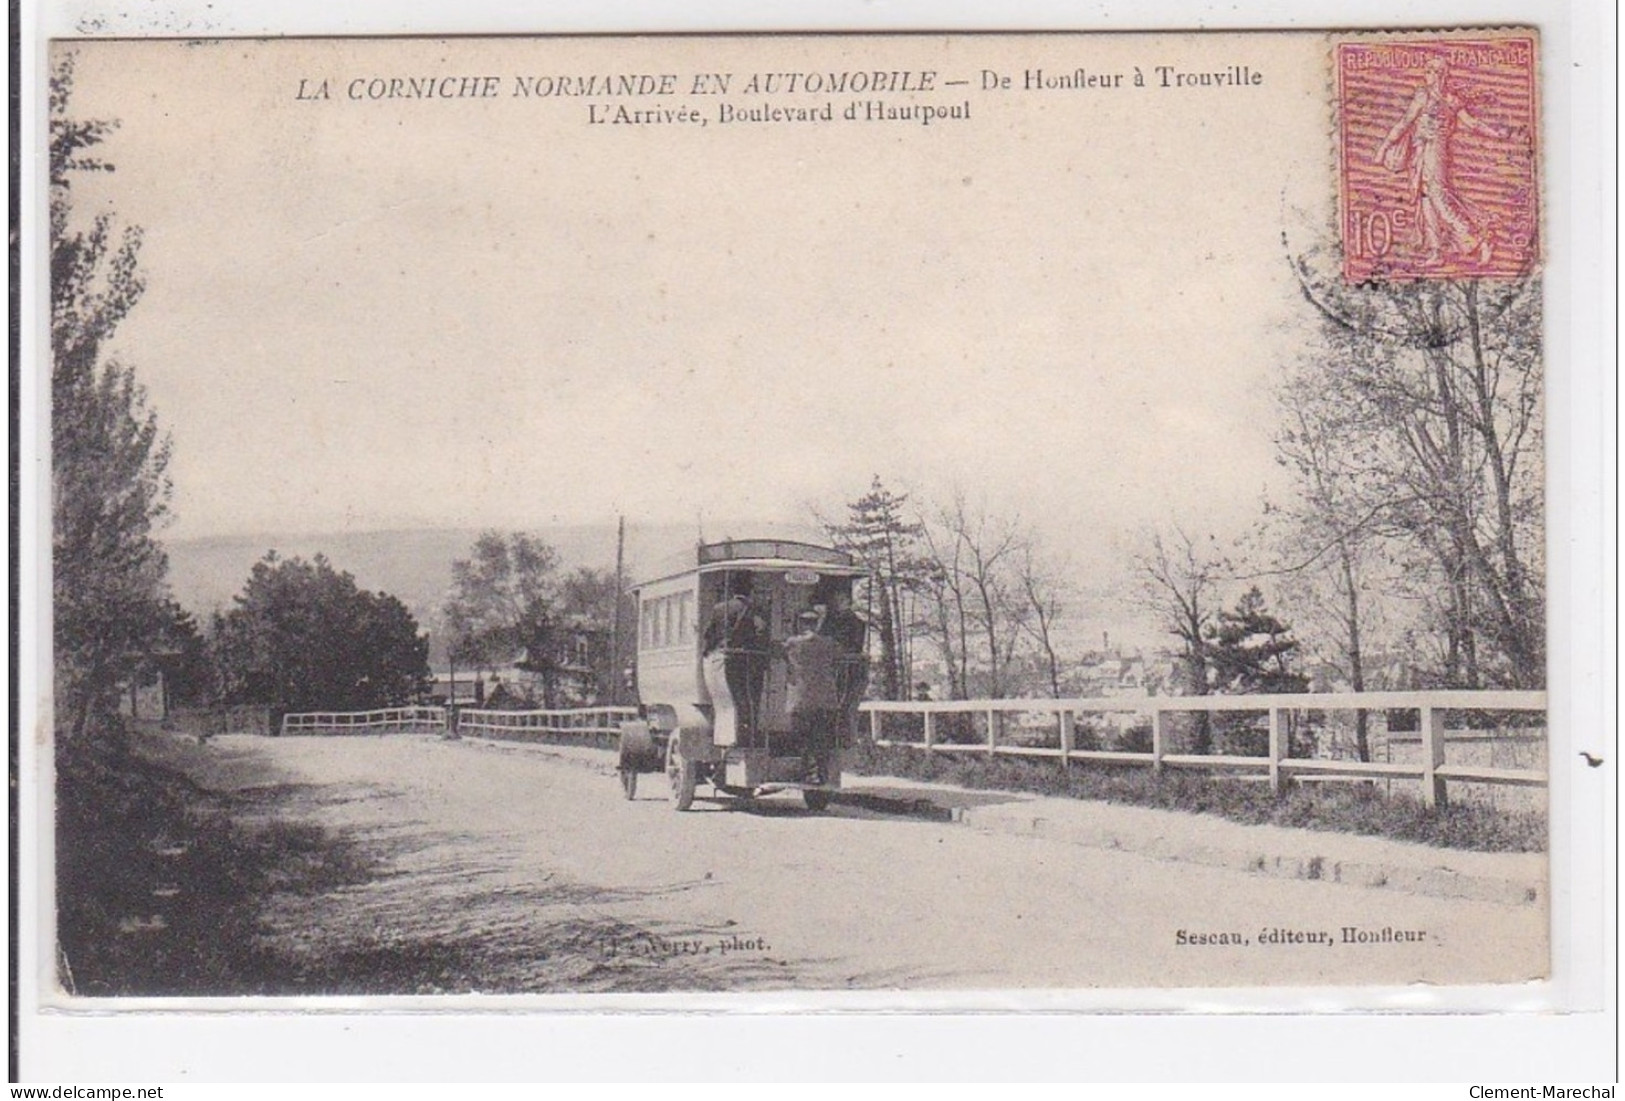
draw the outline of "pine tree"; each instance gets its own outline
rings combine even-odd
[[[1242,595],[1234,608],[1221,611],[1210,631],[1206,650],[1215,693],[1240,695],[1300,693],[1308,691],[1308,677],[1293,668],[1293,659],[1300,646],[1289,625],[1268,611],[1261,591],[1255,585]],[[1268,750],[1268,732],[1251,717],[1232,714],[1222,715],[1217,723],[1223,737],[1233,744],[1232,749],[1247,754],[1260,754]],[[1288,735],[1297,732],[1295,722]]]
[[[921,585],[927,569],[917,549],[924,527],[908,519],[907,495],[890,492],[876,474],[868,493],[848,504],[846,523],[825,525],[828,534],[838,548],[853,554],[870,572],[868,599],[870,620],[878,641],[880,672],[878,682],[886,700],[908,699],[911,663],[907,647],[909,634],[906,597]]]

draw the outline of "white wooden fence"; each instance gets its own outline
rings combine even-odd
[[[1208,770],[1267,779],[1277,793],[1291,777],[1418,780],[1427,805],[1444,804],[1447,782],[1545,786],[1546,770],[1482,767],[1446,761],[1447,727],[1466,713],[1537,712],[1542,726],[1548,699],[1543,691],[1442,691],[1326,693],[1233,696],[935,701],[871,701],[863,704],[875,744],[915,747],[929,753],[973,753],[1058,759],[1063,766],[1090,761],[1148,765],[1155,770],[1170,768]],[[1417,763],[1290,757],[1289,733],[1293,717],[1310,711],[1397,711],[1419,712],[1421,752]],[[1169,753],[1169,715],[1249,711],[1268,715],[1268,752],[1262,756]],[[1134,714],[1150,717],[1150,749],[1146,752],[1076,748],[1077,717],[1091,714]],[[1020,716],[1045,716],[1058,730],[1056,746],[1010,744],[1006,729],[1020,726]],[[980,726],[975,743],[945,742],[939,735],[944,715],[972,715],[970,727]],[[915,716],[909,738],[893,738],[886,729],[889,716]]]
[[[408,732],[434,732],[444,730],[446,723],[446,708],[431,706],[411,706],[360,712],[313,712],[289,713],[283,717],[280,728],[281,735],[321,734],[326,735],[399,733]]]
[[[563,735],[619,734],[619,722],[636,719],[638,710],[628,707],[601,707],[595,708],[552,710],[461,710],[457,718],[457,729],[461,735],[502,739],[521,737],[527,734]]]

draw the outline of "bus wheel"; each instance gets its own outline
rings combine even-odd
[[[683,755],[680,748],[680,738],[677,731],[673,731],[668,743],[666,769],[671,786],[670,791],[671,802],[677,811],[687,811],[693,804],[697,783],[697,764]]]
[[[824,811],[829,806],[829,792],[822,790],[809,788],[802,791],[803,802],[807,810],[816,813]]]
[[[634,769],[623,767],[618,770],[623,794],[628,801],[636,798],[637,780],[637,773]]]

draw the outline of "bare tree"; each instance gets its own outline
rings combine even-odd
[[[1275,438],[1278,458],[1294,475],[1299,498],[1292,507],[1274,510],[1281,560],[1277,570],[1307,594],[1305,601],[1330,621],[1337,666],[1355,693],[1367,690],[1367,580],[1379,538],[1372,518],[1370,476],[1363,467],[1358,427],[1349,423],[1334,402],[1328,402],[1318,377],[1324,366],[1306,361],[1278,392],[1284,425]],[[1369,718],[1364,709],[1356,711],[1356,754],[1360,761],[1370,761]]]
[[[1359,464],[1357,485],[1368,531],[1408,545],[1429,567],[1433,590],[1441,594],[1445,657],[1441,681],[1470,688],[1493,680],[1520,688],[1544,685],[1542,383],[1540,283],[1534,278],[1499,283],[1428,281],[1350,287],[1332,273],[1332,258],[1323,249],[1293,259],[1300,286],[1320,319],[1330,353],[1311,383],[1348,431],[1346,461]]]
[[[923,560],[918,591],[924,602],[924,615],[915,626],[936,647],[944,660],[952,698],[966,698],[973,694],[1002,698],[1017,688],[1018,651],[1029,636],[1034,611],[1023,578],[1023,566],[1029,558],[1033,542],[1018,520],[970,504],[962,491],[955,491],[949,502],[925,513],[920,524]],[[1059,614],[1058,605],[1044,593],[1046,582],[1033,565],[1034,591],[1050,613]],[[1053,617],[1045,630],[1053,629]]]
[[[1183,673],[1179,685],[1187,695],[1208,695],[1211,690],[1208,632],[1221,602],[1220,588],[1232,571],[1229,563],[1211,534],[1200,544],[1176,524],[1171,535],[1166,541],[1161,533],[1150,534],[1145,549],[1135,557],[1135,567],[1140,579],[1140,601],[1145,608],[1156,616],[1165,630],[1181,641]],[[1209,752],[1212,744],[1211,722],[1204,712],[1197,717],[1194,751]]]
[[[1047,675],[1048,688],[1052,698],[1062,697],[1061,660],[1057,651],[1056,628],[1065,615],[1068,587],[1063,579],[1064,571],[1046,560],[1030,536],[1021,547],[1017,560],[1017,579],[1027,607],[1027,614],[1023,619],[1023,628],[1037,647]]]
[[[1011,666],[1029,614],[1017,571],[1022,551],[1026,544],[1018,521],[969,505],[964,493],[956,490],[949,504],[938,509],[926,526],[932,547],[948,549],[937,557],[947,591],[953,595],[962,678],[969,681],[969,654],[976,654],[988,696],[999,699],[1008,693]]]
[[[922,537],[927,551],[921,587],[929,611],[920,626],[937,647],[942,658],[948,680],[949,698],[962,699],[969,697],[968,640],[969,619],[964,575],[960,563],[964,548],[959,541],[922,523]]]

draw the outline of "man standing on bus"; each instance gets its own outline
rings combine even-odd
[[[820,632],[820,612],[810,608],[798,614],[797,633],[783,643],[787,666],[787,701],[792,736],[801,746],[806,781],[820,785],[828,779],[822,774],[822,763],[828,753],[839,719],[841,703],[837,685],[840,652],[838,644],[829,636]]]
[[[828,606],[818,631],[834,642],[838,650],[837,681],[838,700],[837,708],[844,713],[856,713],[851,711],[862,698],[867,682],[867,622],[854,611],[850,589],[844,586],[834,586],[823,595]]]
[[[719,652],[724,654],[724,678],[747,737],[755,735],[760,699],[766,678],[768,634],[765,621],[751,600],[753,585],[750,573],[736,571],[723,575],[723,598],[713,606],[706,623],[703,638],[703,656],[708,657]]]

